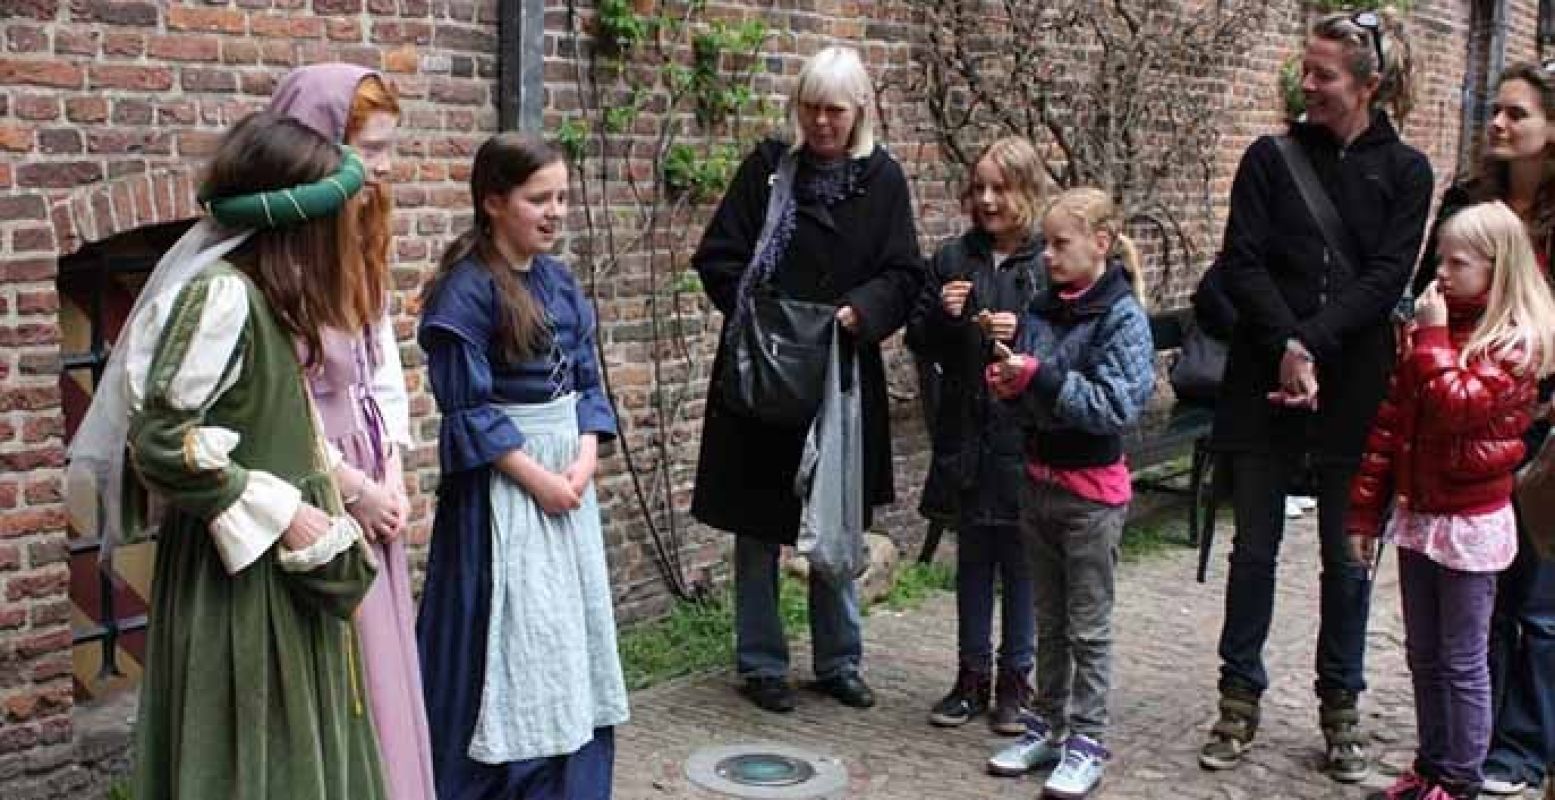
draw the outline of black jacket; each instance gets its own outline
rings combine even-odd
[[[857,337],[844,337],[845,346],[856,346],[862,394],[864,480],[866,507],[894,501],[886,381],[879,343],[903,325],[923,287],[924,267],[917,240],[907,182],[899,164],[880,147],[864,159],[862,176],[853,195],[828,208],[799,205],[795,231],[773,278],[784,294],[807,301],[852,305],[861,319]],[[792,488],[807,429],[774,426],[732,412],[722,404],[717,386],[723,372],[724,350],[720,347],[710,378],[692,506],[693,516],[713,527],[774,542],[792,543],[797,535],[800,504]],[[759,144],[741,165],[706,230],[692,262],[709,297],[727,320],[733,310],[740,277],[748,265],[763,224],[772,175],[787,144],[770,139]]]
[[[941,245],[930,264],[929,278],[906,332],[907,347],[938,377],[937,404],[929,423],[933,454],[919,510],[928,517],[949,516],[961,523],[983,526],[1013,526],[1019,523],[1018,496],[1024,475],[1020,426],[1011,408],[990,396],[982,375],[992,353],[992,343],[973,319],[981,311],[1023,313],[1038,291],[1047,285],[1047,273],[1041,262],[1042,239],[1036,234],[995,268],[991,237],[977,228]],[[952,319],[942,310],[941,287],[954,279],[971,279],[974,287],[961,317]]]
[[[1310,452],[1326,460],[1352,464],[1358,461],[1368,425],[1385,392],[1394,354],[1390,314],[1408,282],[1421,245],[1433,187],[1433,175],[1425,155],[1403,143],[1384,114],[1376,112],[1369,128],[1346,147],[1325,129],[1296,122],[1290,132],[1312,161],[1314,170],[1338,212],[1360,258],[1353,275],[1337,265],[1270,136],[1257,139],[1244,154],[1233,184],[1221,259],[1227,293],[1238,313],[1217,411],[1213,440],[1221,450],[1294,453]],[[1269,404],[1266,394],[1277,389],[1280,360],[1288,339],[1297,338],[1317,357],[1320,410],[1313,412],[1290,410]]]

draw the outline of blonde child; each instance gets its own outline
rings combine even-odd
[[[1491,728],[1490,684],[1485,650],[1498,572],[1510,564],[1516,552],[1516,524],[1510,498],[1540,378],[1555,369],[1555,305],[1517,214],[1499,201],[1469,207],[1441,226],[1436,281],[1417,299],[1416,314],[1393,375],[1389,395],[1372,424],[1362,465],[1351,487],[1351,511],[1346,525],[1356,560],[1370,563],[1379,534],[1397,543],[1407,657],[1414,688],[1419,742],[1414,766],[1373,800],[1456,800],[1478,796]],[[1384,527],[1385,510],[1391,500],[1392,512]]]
[[[1137,251],[1121,230],[1120,216],[1106,193],[1086,187],[1061,193],[1043,217],[1044,259],[1050,286],[1037,295],[1022,318],[1018,350],[987,370],[989,387],[999,398],[1012,401],[1025,430],[1025,470],[1020,525],[1034,576],[1038,638],[1036,701],[1024,737],[989,760],[989,771],[1012,776],[1042,765],[1057,765],[1043,787],[1046,796],[1083,799],[1098,785],[1110,754],[1104,746],[1110,671],[1115,564],[1131,491],[1129,471],[1122,452],[1122,431],[1134,421],[1154,390],[1153,347],[1148,319],[1139,297],[1141,279]]]
[[[997,734],[1020,735],[1026,730],[1021,716],[1031,697],[1029,678],[1034,662],[1035,632],[1032,579],[1019,532],[1019,495],[1024,476],[1019,427],[1012,409],[991,395],[982,378],[996,341],[1012,345],[1020,314],[1046,282],[1038,220],[1043,204],[1044,178],[1039,154],[1025,137],[1004,137],[988,145],[978,157],[963,198],[973,227],[940,246],[931,263],[929,284],[907,331],[908,346],[939,375],[939,399],[930,423],[935,451],[922,507],[953,515],[957,536],[956,580],[958,669],[954,686],[929,712],[932,725],[958,726],[990,709],[989,725]],[[991,622],[997,580],[1001,586],[1002,636],[994,678]]]

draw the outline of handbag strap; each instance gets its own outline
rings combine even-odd
[[[1339,261],[1341,266],[1352,276],[1359,274],[1358,267],[1359,261],[1348,238],[1343,235],[1344,224],[1337,210],[1316,176],[1309,158],[1296,140],[1287,134],[1274,137],[1280,153],[1310,214],[1317,225],[1329,249]]]
[[[758,261],[766,249],[781,221],[785,206],[791,201],[798,160],[792,150],[784,149],[776,169],[769,179],[771,191],[768,198],[763,226],[754,249],[747,265],[747,269],[756,269]]]

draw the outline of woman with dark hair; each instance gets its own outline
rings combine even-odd
[[[857,363],[862,425],[862,504],[866,528],[871,507],[894,498],[885,376],[879,343],[906,322],[924,278],[905,175],[895,160],[874,141],[874,88],[855,49],[831,46],[813,55],[801,70],[788,106],[795,142],[762,141],[742,163],[703,236],[692,261],[713,304],[725,315],[724,338],[760,286],[769,284],[790,299],[834,306],[846,363]],[[796,705],[788,680],[789,653],[779,610],[778,566],[781,546],[797,542],[802,504],[794,486],[810,426],[771,423],[731,407],[719,389],[731,372],[728,347],[721,347],[712,369],[691,511],[700,522],[735,534],[734,557],[736,663],[746,696],[765,711],[790,712]],[[809,581],[809,615],[817,689],[852,707],[872,707],[875,697],[861,677],[862,639],[856,588],[852,580],[829,580],[813,569]],[[792,177],[785,184],[787,200],[769,211],[769,199],[785,163]],[[843,480],[833,475],[814,477],[815,482]]]
[[[335,472],[348,510],[361,525],[380,563],[380,572],[356,617],[367,681],[366,685],[392,800],[430,800],[435,797],[419,663],[415,643],[411,575],[403,536],[408,510],[402,468],[403,451],[410,446],[407,392],[389,307],[392,192],[389,183],[394,135],[400,112],[397,97],[379,73],[355,65],[332,63],[297,68],[282,79],[269,108],[294,117],[334,141],[350,144],[362,155],[369,181],[347,210],[359,216],[361,271],[347,281],[345,296],[368,323],[357,330],[324,329],[321,352],[309,359],[308,384],[326,438],[341,457]]]
[[[1230,460],[1235,528],[1220,641],[1220,716],[1198,758],[1204,768],[1225,769],[1238,765],[1258,730],[1260,697],[1270,683],[1261,657],[1273,616],[1276,565],[1284,524],[1284,498],[1304,476],[1315,481],[1322,566],[1315,688],[1326,749],[1325,769],[1336,781],[1357,782],[1370,771],[1356,705],[1364,683],[1364,646],[1370,594],[1368,567],[1352,558],[1345,532],[1350,482],[1357,469],[1368,426],[1385,393],[1395,350],[1390,314],[1401,295],[1419,251],[1434,179],[1426,156],[1401,142],[1384,108],[1401,120],[1410,108],[1412,68],[1408,42],[1392,12],[1325,15],[1309,31],[1301,66],[1306,115],[1284,137],[1264,136],[1247,148],[1234,179],[1220,263],[1237,318],[1217,407],[1212,443]],[[1290,165],[1304,160],[1339,217],[1333,245],[1302,196]]]
[[[102,491],[109,532],[140,531],[151,505],[118,494],[126,454],[136,482],[166,504],[158,535],[146,665],[138,717],[135,796],[146,798],[286,797],[344,799],[385,797],[380,762],[361,690],[363,678],[351,616],[371,584],[376,565],[357,523],[344,509],[307,393],[295,341],[317,347],[325,327],[356,328],[367,322],[335,292],[360,268],[350,263],[356,217],[340,212],[364,183],[362,161],[293,119],[260,112],[235,125],[217,148],[201,193],[214,219],[200,222],[162,260],[136,304],[71,455]]]
[[[442,476],[417,637],[429,681],[425,685],[438,797],[444,800],[484,799],[585,800],[610,797],[615,727],[628,720],[627,699],[617,651],[611,591],[593,482],[599,442],[616,436],[616,419],[600,381],[592,308],[565,265],[550,254],[565,218],[569,174],[559,149],[514,133],[489,138],[475,156],[470,183],[476,224],[451,245],[426,289],[418,340],[427,353],[429,378],[442,415],[439,447]]]
[[[1555,562],[1541,558],[1529,540],[1527,525],[1550,525],[1555,521],[1519,519],[1517,557],[1499,577],[1488,646],[1492,687],[1493,728],[1489,751],[1483,766],[1483,793],[1495,795],[1516,795],[1548,778],[1548,764],[1555,759]],[[1535,254],[1547,277],[1555,247],[1555,106],[1555,73],[1535,63],[1523,63],[1510,66],[1500,77],[1485,136],[1483,160],[1475,175],[1449,188],[1443,196],[1431,238],[1414,281],[1415,295],[1421,294],[1435,276],[1439,260],[1437,231],[1460,210],[1476,203],[1501,200],[1522,218]],[[1537,453],[1551,428],[1547,407],[1523,436],[1529,459]],[[1547,379],[1540,387],[1541,403],[1548,404],[1553,382]]]

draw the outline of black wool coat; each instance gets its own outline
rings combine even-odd
[[[903,326],[923,285],[925,271],[914,224],[907,180],[898,163],[881,147],[865,157],[862,175],[853,194],[830,207],[799,205],[793,237],[773,277],[779,289],[790,298],[853,306],[860,320],[857,336],[844,336],[843,346],[856,348],[862,394],[864,482],[867,518],[870,507],[895,500],[885,372],[878,343]],[[732,412],[722,403],[719,386],[724,370],[724,347],[719,347],[710,378],[691,514],[709,526],[772,542],[792,544],[797,536],[801,502],[792,489],[808,428],[776,426]],[[732,316],[740,277],[748,266],[764,222],[771,181],[787,143],[767,139],[744,160],[704,234],[692,262],[709,297],[727,320]]]
[[[1211,440],[1222,452],[1310,453],[1318,463],[1352,466],[1358,464],[1369,425],[1385,393],[1395,354],[1391,314],[1411,275],[1421,246],[1433,191],[1433,174],[1425,155],[1403,143],[1384,114],[1376,112],[1368,129],[1346,147],[1324,128],[1294,122],[1289,132],[1308,155],[1318,178],[1337,210],[1360,261],[1352,273],[1339,266],[1302,199],[1272,137],[1260,137],[1245,152],[1233,182],[1229,215],[1220,259],[1226,291],[1238,312]],[[1279,364],[1290,338],[1298,339],[1315,356],[1319,383],[1318,411],[1292,410],[1271,404],[1265,396],[1279,388]]]
[[[992,341],[974,321],[979,311],[1024,313],[1036,294],[1048,285],[1047,272],[1040,260],[1044,242],[1037,233],[996,267],[993,262],[992,238],[984,232],[976,228],[940,246],[930,264],[928,281],[906,330],[906,342],[918,358],[929,362],[940,380],[937,409],[928,424],[934,450],[919,509],[927,517],[949,516],[962,524],[985,526],[1012,526],[1019,523],[1018,495],[1025,476],[1022,428],[1012,406],[992,397],[984,381],[984,369],[993,355]],[[942,308],[942,287],[953,280],[971,280],[974,286],[961,317],[952,319]]]

